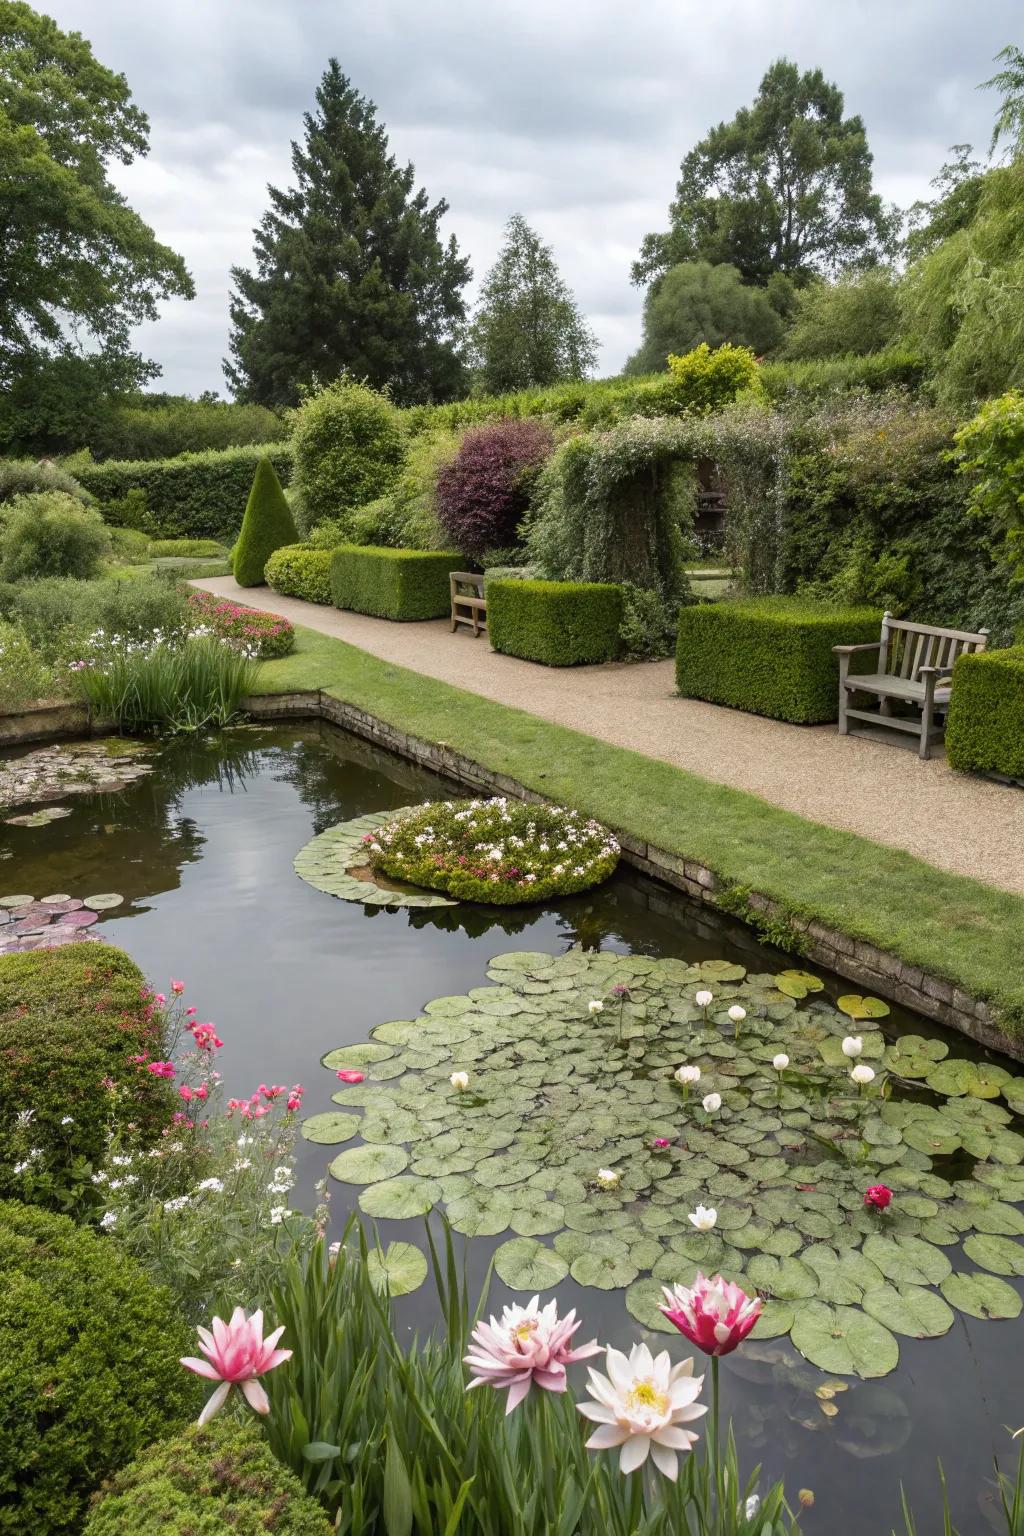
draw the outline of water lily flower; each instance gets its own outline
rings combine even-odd
[[[705,1010],[710,1006],[713,1001],[713,993],[709,990],[697,990],[694,1000],[697,1006]]]
[[[870,1084],[875,1079],[875,1072],[871,1067],[863,1063],[859,1063],[852,1068],[850,1075],[852,1080],[860,1087]]]
[[[710,1114],[718,1111],[721,1107],[722,1102],[721,1095],[715,1092],[713,1092],[704,1097],[703,1102],[704,1111]]]
[[[661,1137],[657,1137],[652,1140],[651,1145],[652,1149],[661,1151],[666,1149],[671,1145],[669,1138]]]
[[[284,1330],[283,1325],[263,1339],[263,1310],[257,1310],[249,1317],[241,1306],[235,1308],[228,1323],[215,1316],[212,1321],[211,1330],[197,1328],[201,1350],[207,1358],[183,1357],[180,1363],[196,1374],[220,1383],[203,1408],[199,1421],[200,1426],[209,1421],[224,1404],[233,1385],[238,1385],[249,1405],[259,1414],[268,1414],[270,1406],[266,1392],[258,1378],[291,1358],[292,1351],[275,1347]]]
[[[591,1451],[620,1447],[619,1470],[628,1475],[644,1465],[650,1455],[659,1471],[674,1482],[678,1475],[678,1452],[687,1452],[699,1437],[691,1430],[681,1427],[701,1417],[707,1408],[696,1401],[703,1385],[703,1377],[694,1377],[692,1357],[674,1366],[666,1350],[653,1357],[646,1344],[635,1344],[628,1356],[609,1347],[606,1354],[607,1376],[590,1367],[588,1390],[593,1400],[578,1404],[579,1412],[599,1426],[586,1444]]]
[[[893,1193],[891,1189],[883,1184],[869,1186],[864,1193],[864,1204],[882,1211],[887,1209],[893,1198]]]
[[[713,1208],[707,1208],[699,1203],[694,1212],[689,1213],[688,1219],[699,1231],[706,1232],[713,1229],[717,1221],[717,1210]]]
[[[603,1190],[613,1190],[619,1186],[621,1175],[617,1170],[602,1168],[597,1171],[596,1180],[599,1187]]]
[[[357,1084],[365,1080],[365,1075],[362,1071],[355,1069],[339,1069],[336,1074],[337,1079],[347,1084]]]
[[[701,1069],[695,1065],[681,1065],[674,1074],[676,1081],[685,1086],[699,1081],[701,1076]]]
[[[852,1059],[860,1056],[863,1049],[863,1039],[859,1036],[848,1036],[843,1039],[841,1048],[844,1055],[848,1058]]]
[[[728,1016],[731,1021],[737,1024],[743,1022],[747,1016],[746,1010],[741,1005],[735,1004],[728,1009]]]
[[[470,1352],[464,1359],[473,1374],[466,1390],[485,1383],[499,1389],[508,1388],[506,1415],[523,1401],[534,1384],[545,1390],[561,1393],[566,1391],[566,1366],[602,1352],[596,1340],[572,1349],[571,1340],[581,1325],[573,1310],[560,1320],[555,1300],[540,1308],[539,1295],[534,1295],[525,1307],[516,1304],[504,1308],[500,1321],[492,1315],[489,1323],[480,1322],[473,1330]]]
[[[463,1092],[467,1090],[469,1086],[469,1074],[464,1071],[456,1071],[451,1074],[449,1080],[452,1087],[458,1092]]]
[[[779,1053],[774,1056],[772,1063],[774,1069],[781,1073],[790,1065],[790,1059],[788,1055],[784,1053]]]
[[[731,1353],[744,1340],[756,1323],[764,1305],[759,1297],[749,1297],[738,1284],[726,1281],[720,1274],[709,1280],[699,1271],[691,1287],[677,1285],[663,1288],[666,1303],[659,1308],[667,1319],[692,1343],[708,1355],[719,1356]]]
[[[588,1004],[588,1009],[591,1015],[596,1015],[603,1011],[604,1005],[603,1001],[599,1000],[591,1000]]]

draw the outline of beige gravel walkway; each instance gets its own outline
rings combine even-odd
[[[931,863],[1012,891],[1024,893],[1024,790],[954,774],[940,757],[920,763],[913,740],[896,735],[840,738],[834,726],[794,726],[675,696],[673,663],[552,669],[495,654],[483,636],[476,640],[465,630],[452,635],[447,620],[407,624],[395,623],[286,598],[264,588],[241,589],[229,576],[193,583],[212,592],[282,614],[298,624],[344,640],[380,658],[753,794],[812,820],[851,831],[911,853]]]

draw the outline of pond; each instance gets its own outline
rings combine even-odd
[[[474,1072],[503,1072],[502,1120],[511,1130],[490,1141],[486,1198],[501,1210],[504,1155],[535,1156],[567,1139],[603,1158],[600,1121],[579,1130],[594,1101],[552,1090],[545,1137],[519,1117],[508,1062],[531,1089],[531,1064],[555,1055],[560,1030],[578,1042],[588,1090],[606,1074],[632,1126],[648,1079],[654,1106],[649,1129],[670,1141],[685,1118],[697,1156],[719,1145],[711,1117],[682,1098],[658,1054],[673,1029],[687,1031],[720,1062],[725,1089],[761,1070],[769,1079],[752,1093],[753,1119],[731,1120],[728,1102],[720,1123],[731,1157],[716,1156],[721,1229],[706,1249],[708,1267],[761,1224],[774,1237],[762,1253],[740,1255],[765,1290],[801,1294],[786,1256],[816,1237],[836,1243],[839,1271],[817,1296],[855,1300],[862,1254],[844,1248],[833,1230],[845,1190],[809,1182],[798,1244],[787,1239],[792,1213],[783,1205],[743,1206],[729,1170],[764,1148],[785,1119],[787,1145],[772,1150],[798,1165],[863,1112],[851,1093],[819,1095],[804,1118],[794,1083],[772,1082],[771,1053],[798,1026],[843,1076],[835,1000],[852,989],[834,975],[816,973],[756,1031],[738,1052],[726,1032],[711,1033],[693,1002],[695,980],[747,1004],[752,1021],[773,978],[802,964],[756,943],[747,932],[624,868],[602,889],[546,908],[487,909],[471,906],[391,909],[333,898],[295,876],[292,859],[310,839],[338,823],[451,793],[440,781],[327,726],[246,727],[217,737],[150,749],[145,772],[109,792],[81,791],[61,797],[59,818],[0,827],[0,888],[30,894],[107,895],[91,931],[127,950],[158,987],[175,975],[226,1040],[218,1061],[230,1094],[247,1094],[262,1080],[305,1084],[304,1114],[394,1115],[393,1145],[406,1144],[383,1173],[430,1172],[430,1147],[449,1148],[455,1114],[490,1121],[493,1109],[475,1094]],[[1013,1356],[1016,1322],[975,1319],[958,1307],[943,1337],[899,1337],[899,1364],[875,1381],[824,1373],[800,1354],[787,1336],[750,1340],[722,1362],[723,1406],[733,1418],[742,1460],[817,1496],[811,1528],[877,1536],[895,1524],[902,1483],[924,1531],[937,1529],[937,1459],[949,1473],[955,1515],[966,1532],[988,1529],[992,1453],[1013,1459],[1006,1431],[1024,1418]],[[975,1065],[977,1098],[907,1087],[901,1101],[921,1108],[913,1146],[903,1163],[904,1231],[931,1237],[940,1268],[932,1275],[921,1237],[902,1256],[924,1265],[923,1283],[980,1269],[938,1221],[1006,1243],[1018,1234],[1017,1116],[993,1104],[1004,1084],[998,1065],[952,1036],[894,1008],[882,1024],[886,1042],[912,1037],[901,1058],[918,1080],[948,1053]],[[554,1238],[542,1220],[532,1229],[580,1273],[602,1253],[623,1270],[609,1290],[563,1278],[555,1288],[563,1309],[574,1304],[585,1319],[583,1334],[626,1347],[645,1330],[623,1303],[652,1238],[671,1231],[685,1280],[702,1250],[686,1240],[686,1219],[700,1192],[658,1193],[658,1168],[643,1238],[625,1217],[622,1191],[598,1197]],[[433,1043],[474,1035],[467,1021],[481,1002],[489,1010],[492,1057],[471,1057],[471,1089],[459,1110],[448,1087],[449,1061],[393,1021],[416,1021],[430,1002]],[[320,1060],[389,1023],[363,1084],[346,1090]],[[353,1136],[342,1146],[299,1142],[300,1193],[309,1202],[328,1161],[364,1146]],[[464,1240],[471,1284],[481,1284],[491,1256],[530,1224]],[[530,1165],[534,1185],[579,1213],[583,1164],[560,1156],[563,1165],[549,1186]],[[435,1112],[393,1097],[401,1063],[426,1097],[441,1083]],[[887,1280],[901,1286],[914,1272],[887,1268],[895,1248],[886,1236],[864,1238]],[[361,1185],[331,1180],[334,1223],[356,1208]],[[431,1320],[427,1287],[397,1305],[410,1326]],[[421,1240],[421,1221],[383,1219],[381,1239]],[[530,1050],[503,1056],[518,1017],[527,1021]],[[999,1188],[970,1185],[971,1166],[987,1156]],[[870,1137],[880,1158],[899,1135],[874,1118]],[[579,995],[606,998],[600,1020],[582,1018]],[[653,1333],[649,1341],[682,1357],[686,1341]],[[466,1180],[445,1193],[479,1202],[480,1188]],[[942,1204],[936,1173],[956,1183],[956,1200]],[[871,1019],[847,1027],[884,1046]],[[650,1166],[649,1144],[635,1139],[636,1166]],[[491,1309],[515,1295],[495,1279]],[[624,976],[631,991],[619,1006],[610,985]],[[652,1187],[626,1160],[626,1184]],[[851,1207],[842,1222],[881,1220]],[[993,1197],[983,1222],[972,1205]],[[600,1051],[583,1035],[601,1028]]]

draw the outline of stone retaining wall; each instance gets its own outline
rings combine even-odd
[[[754,891],[746,897],[748,904],[769,918],[778,917],[803,933],[808,958],[846,978],[864,990],[885,997],[1014,1058],[1024,1061],[1024,1043],[1005,1035],[986,1003],[873,945],[828,928],[812,920],[794,918],[781,905]],[[309,692],[251,697],[245,701],[244,708],[256,719],[322,718],[472,791],[540,802],[544,797],[440,743],[432,743],[399,730],[375,716],[323,692]],[[721,884],[711,869],[617,831],[626,863],[714,908]]]

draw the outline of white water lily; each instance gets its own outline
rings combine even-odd
[[[694,1212],[689,1213],[688,1219],[699,1231],[706,1232],[713,1229],[717,1221],[717,1210],[713,1208],[707,1208],[699,1203]]]
[[[602,1168],[597,1171],[596,1180],[599,1187],[603,1190],[612,1190],[619,1186],[621,1175],[617,1170]]]
[[[846,1036],[842,1042],[842,1052],[848,1058],[856,1058],[861,1055],[863,1048],[863,1039],[859,1036]]]
[[[699,1437],[692,1430],[681,1427],[701,1417],[708,1410],[696,1401],[703,1385],[703,1377],[694,1377],[692,1357],[674,1366],[666,1350],[653,1357],[646,1344],[635,1344],[628,1356],[609,1347],[606,1356],[607,1376],[591,1367],[588,1389],[593,1400],[578,1404],[579,1412],[599,1426],[587,1442],[588,1450],[620,1449],[619,1468],[626,1475],[642,1467],[650,1455],[658,1469],[673,1482],[678,1477],[678,1453],[688,1452]]]
[[[695,995],[695,1004],[703,1009],[708,1008],[713,1001],[713,993],[709,990],[700,990]]]
[[[721,1107],[722,1102],[721,1095],[714,1091],[703,1098],[703,1107],[706,1112],[710,1114],[718,1111]]]
[[[676,1081],[685,1086],[699,1081],[701,1076],[701,1070],[698,1066],[692,1065],[681,1065],[674,1074]]]
[[[591,1000],[588,1004],[588,1010],[593,1016],[603,1011],[604,1005],[603,1001],[599,1000]]]
[[[790,1059],[788,1055],[784,1053],[778,1053],[773,1059],[772,1064],[775,1070],[781,1073],[790,1065]]]
[[[852,1068],[850,1075],[852,1080],[859,1086],[864,1086],[870,1084],[875,1078],[875,1072],[871,1067],[863,1063],[859,1063]]]
[[[728,1016],[731,1021],[735,1023],[743,1022],[747,1016],[746,1010],[741,1005],[735,1004],[728,1009]]]
[[[458,1092],[463,1092],[467,1090],[469,1085],[469,1074],[463,1071],[456,1071],[451,1074],[449,1080],[452,1087]]]
[[[754,1519],[757,1515],[760,1508],[760,1497],[755,1493],[750,1495],[746,1500],[744,1508],[745,1519],[749,1521]]]

